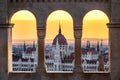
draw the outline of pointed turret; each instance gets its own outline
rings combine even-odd
[[[90,41],[87,41],[87,43],[86,48],[89,49],[90,49]]]
[[[101,41],[100,48],[101,54],[103,52],[103,48],[102,39]]]
[[[33,42],[33,49],[32,47],[33,51],[36,51],[35,42],[34,40]]]
[[[104,40],[101,40],[101,44],[100,47],[102,47],[103,46],[102,41]]]
[[[61,34],[61,26],[59,21],[59,34]]]
[[[24,40],[24,45],[23,49],[24,47],[24,53],[26,50],[26,45]]]
[[[35,48],[35,41],[33,41],[33,48]]]
[[[97,43],[97,52],[101,51],[99,49],[99,40]]]

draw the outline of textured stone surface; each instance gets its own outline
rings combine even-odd
[[[11,37],[11,26],[13,25],[7,24],[0,24],[0,80],[8,80],[8,54],[10,53],[8,49],[9,49],[9,44],[12,42],[8,42],[12,39],[8,37]]]

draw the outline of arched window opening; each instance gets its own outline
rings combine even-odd
[[[69,13],[68,13],[65,11],[61,10],[57,10],[57,11],[52,12],[49,16],[47,20],[47,26],[45,42],[45,59],[46,71],[49,73],[71,73],[73,71],[74,65],[74,44],[73,27],[73,22],[72,18]]]
[[[12,48],[11,61],[11,65],[10,70],[11,72],[20,73],[25,73],[23,72],[27,73],[25,72],[29,73],[34,72],[36,71],[36,67],[38,66],[36,66],[38,62],[37,63],[38,59],[37,61],[38,52],[37,37],[36,20],[33,14],[30,12],[26,10],[21,10],[17,12],[12,16],[11,20],[12,21],[10,22],[15,24],[12,30]]]
[[[93,10],[89,12],[88,12],[85,16],[83,20],[83,24],[82,39],[82,63],[83,71],[87,73],[107,73],[110,71],[110,67],[109,50],[108,33],[108,29],[106,24],[110,21],[109,20],[106,14],[103,12],[99,10]]]

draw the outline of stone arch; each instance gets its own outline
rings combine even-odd
[[[85,15],[87,14],[89,11],[92,11],[92,10],[99,10],[103,12],[107,15],[108,18],[109,18],[109,21],[111,21],[111,13],[110,13],[109,5],[107,3],[106,6],[105,5],[100,5],[99,3],[98,5],[91,4],[91,5],[85,5],[84,7],[81,8],[77,8],[80,7],[81,5],[79,5],[75,8],[75,11],[73,10],[74,12],[72,12],[73,16],[75,22],[74,25],[77,25],[80,26],[80,28],[82,28],[82,24],[83,24],[83,19]],[[75,11],[79,11],[77,13],[74,13]]]
[[[59,44],[60,48],[59,48],[60,50],[58,51],[58,54],[62,54],[58,56],[63,58],[60,59],[61,62],[60,63],[58,62],[58,64],[61,64],[61,65],[59,65],[60,66],[60,68],[59,67],[57,68],[58,65],[57,65],[57,62],[49,63],[47,62],[50,59],[46,58],[46,62],[45,63],[46,63],[46,66],[47,67],[46,70],[47,70],[47,72],[53,72],[56,73],[56,72],[59,73],[59,72],[61,73],[61,72],[64,72],[67,71],[71,73],[73,71],[73,67],[74,67],[74,59],[71,58],[72,61],[71,61],[71,64],[72,66],[70,66],[71,68],[70,70],[67,70],[67,68],[64,68],[61,65],[63,65],[63,62],[64,60],[63,59],[66,58],[67,59],[67,57],[70,57],[71,56],[71,57],[74,57],[74,51],[73,52],[70,52],[68,53],[68,51],[67,50],[69,46],[74,48],[74,35],[73,34],[74,34],[73,19],[72,19],[72,16],[67,12],[63,10],[56,10],[51,13],[50,15],[48,16],[46,24],[47,22],[46,33],[47,35],[46,35],[46,47],[48,47],[49,44],[51,47],[53,49],[51,50],[54,53],[53,55],[51,54],[51,55],[48,55],[47,51],[45,51],[46,53],[45,53],[46,54],[45,57],[49,57],[49,56],[52,56],[54,58],[54,56],[57,56],[57,55],[54,55],[57,52],[55,51],[57,48],[55,48],[55,50],[53,50],[55,46],[57,46],[57,42],[56,41],[58,40],[58,44]],[[49,21],[51,20],[51,23],[54,23],[55,26],[54,26],[54,31],[56,31],[54,37],[53,34],[49,34],[49,36],[48,36],[48,33],[47,33],[48,31],[52,31],[52,30],[49,30],[50,28],[51,27],[53,29],[52,26],[48,26],[49,24],[48,24],[48,21],[50,23]],[[52,69],[52,68],[49,68],[49,65],[51,65],[56,67],[56,69],[54,70],[54,68]],[[67,33],[68,35],[66,35],[65,30],[67,30],[67,29],[69,30],[68,33]],[[50,44],[49,43],[47,43],[48,39],[53,39],[50,41]],[[72,42],[71,42],[72,46],[70,46],[70,40],[69,39],[71,39]],[[69,66],[69,65],[66,66],[64,65],[64,67],[66,67]],[[55,65],[52,65],[53,63],[55,63]],[[72,34],[68,34],[69,33],[71,32]],[[59,15],[56,17],[55,15]],[[69,25],[66,24],[68,22]],[[63,17],[62,19],[61,17]],[[65,21],[63,22],[63,20]],[[59,32],[57,32],[59,30]],[[50,38],[49,36],[51,36]],[[60,38],[59,36],[61,36]],[[71,38],[70,36],[72,36]],[[68,67],[68,69],[70,68]],[[57,71],[56,69],[58,69]],[[54,33],[54,32],[51,32]],[[57,33],[58,33],[58,36]],[[65,50],[66,50],[66,53]],[[72,63],[73,63],[73,66]],[[65,13],[63,14],[63,13]],[[62,15],[64,15],[62,16]],[[53,21],[55,21],[53,22]],[[55,24],[55,23],[57,23]],[[55,27],[57,27],[55,28]],[[58,28],[58,27],[60,27]],[[65,27],[67,27],[65,28]],[[69,29],[69,28],[71,28]],[[69,35],[71,35],[69,36]],[[57,36],[55,37],[55,36]],[[47,50],[45,49],[45,50]],[[49,51],[49,52],[51,52]],[[69,54],[69,56],[68,55]],[[65,22],[66,21],[66,22]],[[51,24],[52,25],[52,24]],[[66,25],[66,26],[65,26]],[[72,26],[71,25],[72,25]],[[49,28],[48,27],[49,27]],[[67,32],[67,31],[66,31]],[[52,35],[52,36],[51,35]],[[49,38],[48,38],[49,37]],[[51,37],[52,37],[52,38]],[[58,37],[58,38],[57,38]],[[62,41],[61,41],[62,40]],[[68,46],[69,45],[69,46]],[[69,50],[70,51],[70,50]],[[50,53],[49,54],[50,54]],[[67,64],[67,63],[66,63]],[[58,69],[59,68],[59,69]],[[53,70],[53,71],[52,71]],[[58,71],[58,72],[57,72]]]
[[[34,20],[35,22],[36,31],[37,31],[37,27],[36,26],[37,26],[36,23],[37,22],[36,18],[33,13],[28,10],[20,10],[14,13],[13,16],[11,17],[11,20],[12,20],[12,18],[15,18],[15,20],[19,20],[20,19],[20,20],[24,20],[25,19],[25,20]],[[21,18],[17,16],[17,18],[14,17],[14,15],[16,15],[19,14],[19,16],[21,15]],[[24,15],[22,16],[22,15]],[[27,15],[29,15],[27,16]],[[21,14],[20,13],[21,13]],[[25,15],[26,15],[26,16]],[[27,18],[26,18],[27,17]],[[17,19],[18,18],[18,19]],[[36,33],[37,33],[37,32]]]
[[[36,70],[37,65],[38,63],[38,57],[37,59],[38,55],[38,43],[37,39],[38,41],[37,33],[36,20],[35,16],[30,11],[26,10],[22,10],[18,11],[14,14],[13,15],[11,18],[11,22],[18,24],[20,25],[15,25],[15,27],[13,27],[13,32],[14,30],[13,34],[14,33],[12,37],[12,45],[11,43],[12,47],[12,68],[11,72],[16,72],[14,73],[19,72],[23,73],[26,72],[35,72]],[[29,66],[27,65],[31,65],[31,67],[26,69],[25,66]],[[22,69],[16,68],[20,66],[21,64],[21,68]],[[22,22],[23,24],[23,25],[21,24]],[[13,22],[12,20],[13,17]],[[30,24],[31,22],[31,26]],[[34,67],[35,65],[36,67]],[[20,16],[22,17],[19,17]],[[17,57],[19,58],[16,58]],[[28,63],[30,64],[27,64]]]
[[[73,27],[72,29],[74,34],[74,21],[72,16],[68,11],[64,10],[60,10],[62,9],[58,10],[51,11],[51,13],[49,13],[46,21],[46,24],[50,15],[59,11],[62,11],[60,12],[64,13],[68,15],[68,18],[69,16],[71,21],[72,19],[72,26],[73,24],[72,28]],[[57,18],[55,19],[60,19],[58,18]],[[62,21],[62,18],[61,19]]]
[[[33,11],[35,10],[29,9],[24,9],[20,8],[22,9],[14,9],[9,11],[9,20],[8,18],[9,22],[10,22],[13,15],[19,11],[24,10],[28,11],[33,14],[37,22],[37,17],[35,12]]]
[[[87,24],[89,20],[89,23],[89,25],[84,25],[82,26],[86,28],[83,28],[83,31],[85,33],[82,33],[83,37],[82,38],[82,54],[83,52],[82,57],[82,62],[83,60],[82,66],[84,66],[83,71],[86,72],[91,72],[93,71],[89,71],[90,69],[91,67],[89,64],[88,62],[93,61],[94,61],[94,63],[97,66],[94,66],[93,72],[97,72],[97,73],[102,72],[108,73],[110,70],[110,58],[109,43],[109,31],[107,27],[106,26],[108,25],[106,25],[109,21],[109,18],[108,17],[103,11],[99,10],[93,10],[89,11],[84,17],[83,22],[84,23],[85,19],[84,21],[85,18],[87,22],[86,22]],[[97,22],[100,21],[104,21],[100,23],[105,25],[100,25],[102,26],[101,27],[99,26],[100,24],[98,26],[98,23],[96,23],[96,25],[97,26],[93,25],[92,24],[95,24],[96,21]],[[99,67],[101,66],[101,64],[103,68],[100,69]],[[94,23],[91,24],[91,25],[90,24],[92,22],[93,22],[93,20],[94,20],[94,22]],[[96,32],[94,29],[98,30],[100,30]],[[105,35],[98,34],[101,33]],[[92,27],[91,28],[89,27],[90,25]],[[90,63],[90,64],[94,64],[93,63]],[[89,19],[87,18],[88,16],[89,18]],[[93,49],[92,50],[92,51],[89,50]],[[105,54],[107,55],[102,55],[104,54]],[[91,57],[95,56],[94,57],[94,58]],[[101,17],[98,16],[100,15]],[[88,65],[89,65],[89,66],[85,66]],[[90,15],[88,15],[89,13]],[[94,16],[92,15],[96,15]],[[92,16],[91,18],[90,16],[91,16]],[[90,21],[90,19],[91,21],[90,23]],[[93,26],[94,26],[93,28],[92,25]],[[93,34],[92,32],[93,30]],[[104,48],[104,52],[103,50]],[[90,67],[89,69],[88,67],[89,67]],[[93,12],[95,13],[92,13]],[[106,24],[105,23],[106,21]],[[102,56],[102,59],[101,57]]]
[[[40,8],[27,7],[22,7],[18,8],[13,8],[9,10],[8,17],[8,21],[9,23],[13,14],[14,16],[14,13],[18,12],[16,11],[24,10],[28,10],[29,11],[35,16],[36,20],[36,25],[37,29],[39,27],[44,27],[45,25],[45,21],[46,13],[44,11],[45,14],[42,13],[44,12],[39,12],[41,11],[39,10],[43,8],[38,9]]]
[[[74,19],[76,18],[74,16],[75,16],[73,12],[69,10],[69,8],[68,9],[65,9],[65,8],[56,8],[56,9],[52,9],[52,10],[50,10],[47,12],[47,15],[45,19],[47,23],[47,20],[49,16],[54,12],[59,10],[63,11],[69,14],[73,21],[73,25],[74,25]],[[73,27],[74,27],[74,26]]]
[[[82,17],[82,22],[83,24],[83,20],[85,16],[85,15],[91,11],[98,10],[104,13],[107,17],[110,23],[110,15],[109,11],[108,11],[105,9],[101,9],[97,8],[99,9],[88,9],[83,12],[84,13]]]

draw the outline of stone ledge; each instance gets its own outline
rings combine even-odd
[[[0,24],[0,28],[11,28],[15,25],[13,24],[8,23],[4,24]]]
[[[108,28],[120,28],[120,23],[107,23]]]
[[[69,1],[65,0],[54,0],[56,1],[50,0],[31,0],[27,1],[21,0],[9,0],[10,3],[28,3],[33,2],[31,3],[36,2],[44,2],[42,3],[49,2],[109,2],[109,0],[90,0],[92,1],[88,0],[67,0]]]

